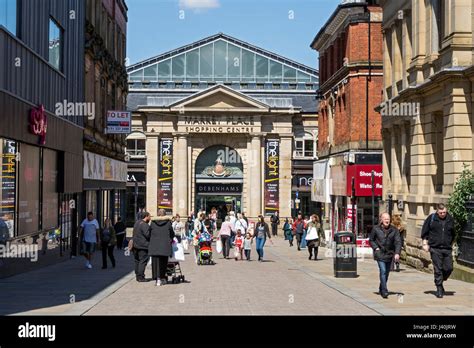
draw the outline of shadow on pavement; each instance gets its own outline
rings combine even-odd
[[[86,269],[85,264],[85,258],[81,256],[33,271],[23,273],[6,278],[0,280],[0,315],[10,315],[40,309],[45,309],[39,314],[65,314],[65,308],[51,308],[62,305],[76,304],[91,298],[127,275],[134,270],[134,260],[132,255],[126,256],[123,250],[114,250],[114,256],[116,260],[116,267],[112,268],[108,259],[108,269],[102,269],[102,256],[100,250],[95,253],[92,262],[93,269]]]
[[[452,296],[457,292],[453,291],[445,291],[444,295],[447,296]],[[430,294],[434,296],[436,296],[436,291],[424,291],[425,294]]]

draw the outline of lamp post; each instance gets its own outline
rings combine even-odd
[[[356,229],[355,227],[356,223],[355,206],[355,179],[353,176],[351,180],[352,195],[351,199],[352,205],[352,232],[355,236],[356,233]]]
[[[388,212],[390,216],[391,219],[392,215],[393,207],[393,202],[392,198],[393,198],[392,194],[388,194]]]
[[[376,171],[372,170],[371,175],[371,185],[372,203],[372,226],[375,226],[375,195],[374,178],[375,172]]]

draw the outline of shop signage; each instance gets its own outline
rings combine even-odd
[[[267,139],[265,142],[265,150],[264,189],[264,199],[265,215],[272,215],[274,212],[279,210],[279,175],[280,171],[279,160],[279,140]]]
[[[47,125],[47,116],[43,105],[41,104],[39,107],[31,109],[30,114],[29,123],[29,127],[30,133],[34,134],[39,136],[39,144],[44,145],[46,141]]]
[[[357,215],[357,205],[352,206],[352,204],[349,204],[348,203],[346,212],[347,212],[346,224],[345,229],[348,231],[352,232],[353,216],[353,209],[354,207],[354,212]],[[355,218],[355,223],[356,233],[358,232],[357,229],[357,216]]]
[[[253,117],[231,116],[222,117],[214,116],[188,116],[183,118],[182,124],[184,125],[184,131],[188,133],[251,133],[257,131],[257,125],[256,125]]]
[[[83,175],[84,179],[99,180],[109,181],[126,182],[127,178],[127,163],[96,154],[88,151],[84,151],[84,166]]]
[[[16,142],[4,139],[0,139],[1,153],[1,165],[2,163],[0,178],[1,187],[0,198],[1,196],[0,205],[0,215],[6,218],[7,225],[9,229],[10,234],[13,235],[13,226],[15,207],[16,177]]]
[[[107,111],[107,123],[106,134],[127,134],[131,133],[131,112],[121,111]]]
[[[173,175],[173,139],[160,139],[159,144],[159,151],[158,174],[158,209],[165,209],[168,214],[168,212],[172,213],[173,207],[173,197],[172,199],[173,181],[172,179]]]
[[[146,180],[146,174],[143,172],[129,172],[127,175],[127,182],[145,182]]]
[[[240,183],[232,183],[228,184],[222,183],[197,183],[196,186],[196,193],[223,193],[231,195],[234,194],[241,194],[242,192],[242,184]]]
[[[355,193],[357,197],[367,196],[365,197],[372,196],[372,169],[374,172],[374,196],[382,196],[382,184],[383,180],[382,175],[382,165],[365,165],[347,165],[347,196],[351,196],[351,178],[354,177],[355,179]]]

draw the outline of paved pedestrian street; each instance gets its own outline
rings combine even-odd
[[[79,257],[37,270],[4,279],[0,282],[0,315],[20,314],[25,315],[474,315],[474,284],[449,279],[445,286],[447,294],[442,300],[435,297],[432,275],[415,270],[403,265],[400,273],[391,272],[389,282],[390,297],[385,300],[375,293],[378,286],[378,272],[376,264],[371,258],[358,259],[358,278],[344,279],[334,277],[332,262],[327,249],[321,248],[319,256],[323,260],[309,261],[307,250],[298,251],[280,238],[276,238],[273,245],[267,241],[265,249],[265,263],[256,262],[256,251],[252,250],[252,262],[225,260],[215,253],[216,266],[197,266],[192,255],[186,254],[187,261],[180,263],[187,282],[156,287],[154,282],[140,283],[135,281],[132,257],[115,251],[118,260],[116,269],[101,270],[99,253],[95,253],[92,270],[85,269],[83,259]],[[148,265],[146,277],[151,277],[151,269]],[[21,302],[11,300],[21,298]]]

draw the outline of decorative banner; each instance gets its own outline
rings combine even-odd
[[[83,179],[101,180],[110,181],[127,182],[127,163],[113,159],[96,154],[88,151],[84,151]]]
[[[264,177],[265,181],[264,188],[264,197],[265,215],[272,215],[275,211],[279,211],[279,175],[280,171],[279,162],[279,141],[267,139],[265,143],[265,170]]]
[[[131,133],[131,112],[121,111],[107,111],[107,123],[106,134],[127,134]]]
[[[158,178],[158,209],[165,209],[167,213],[172,213],[173,207],[172,187],[173,181],[172,179],[173,175],[173,139],[160,139],[159,146]]]
[[[16,177],[16,152],[17,154],[16,142],[4,139],[0,139],[1,162],[2,166],[0,176],[1,189],[0,194],[0,218],[3,217],[9,229],[10,236],[13,236],[15,209]]]

